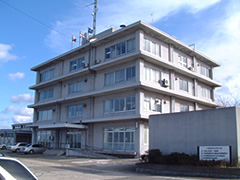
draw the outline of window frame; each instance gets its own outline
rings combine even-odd
[[[109,47],[105,48],[105,60],[109,60],[114,58],[136,50],[136,42],[135,37],[130,39],[129,39],[113,45]]]
[[[70,61],[70,72],[73,72],[80,69],[83,69],[85,65],[85,57],[84,56],[77,59]]]
[[[180,78],[179,79],[179,90],[187,92],[189,92],[189,84],[187,80]],[[185,84],[186,86],[187,87],[184,86]],[[184,89],[184,87],[185,87],[185,88]]]
[[[45,82],[55,78],[55,68],[52,68],[48,70],[40,73],[40,82]]]
[[[47,99],[52,99],[54,96],[54,88],[52,88],[50,89],[44,90],[39,92],[39,95],[38,100],[40,101],[49,100]]]
[[[180,104],[180,112],[188,112],[189,110],[189,105],[187,104]]]
[[[72,105],[68,106],[68,118],[77,118],[82,117],[83,111],[83,105],[81,104],[77,104],[79,105]],[[80,110],[82,111],[79,111]]]
[[[103,109],[104,114],[115,113],[131,111],[135,111],[136,109],[136,96],[130,96],[126,97],[113,99],[110,99],[104,100],[104,111]],[[127,106],[129,107],[127,103],[130,103],[130,109],[127,108]],[[130,99],[130,102],[127,102],[128,99]]]

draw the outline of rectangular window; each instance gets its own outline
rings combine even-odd
[[[182,104],[180,106],[180,112],[184,112],[189,111],[189,106],[190,105]]]
[[[53,69],[55,68],[51,69],[40,74],[40,82],[42,82],[50,80],[54,78],[55,74],[55,69]]]
[[[105,57],[106,59],[110,59],[111,57],[110,53],[111,54],[110,48],[106,48],[105,51]]]
[[[53,98],[53,89],[50,89],[42,91],[39,93],[39,101],[46,100],[52,98]]]
[[[188,81],[187,80],[179,79],[179,89],[184,91],[188,92]]]
[[[84,81],[77,81],[79,82],[70,83],[69,86],[69,94],[70,94],[83,91],[83,89]]]
[[[210,77],[210,69],[202,65],[201,66],[201,74],[207,77]]]
[[[53,110],[51,109],[49,110],[39,111],[38,114],[38,121],[52,120],[52,116]]]
[[[116,71],[115,74],[115,83],[121,82],[125,80],[125,69],[121,69],[123,70]]]
[[[144,39],[144,50],[149,52],[155,55],[160,56],[161,56],[160,53],[161,53],[160,50],[160,45],[155,42],[153,42],[147,39]]]
[[[125,98],[121,98],[119,99],[115,99],[114,102],[114,110],[115,112],[124,111],[125,109]]]
[[[136,100],[135,96],[131,96],[133,97],[127,97],[126,100],[126,110],[135,110],[136,108]]]
[[[161,112],[161,103],[162,103],[160,99],[157,99],[149,97],[146,96],[144,99],[144,110],[147,111]]]
[[[83,106],[81,105],[72,105],[74,106],[69,106],[68,109],[68,116],[69,118],[80,117],[82,116],[82,110]]]
[[[112,85],[115,83],[114,80],[114,72],[109,73],[105,74],[105,86]]]
[[[118,44],[112,46],[105,49],[105,59],[108,60],[117,56],[119,56],[125,54],[126,52],[130,52],[134,50],[135,50],[135,39],[130,39],[130,40],[122,42]]]
[[[126,69],[126,80],[129,80],[135,78],[136,74],[135,66],[131,67],[130,67]]]
[[[114,111],[113,100],[105,100],[104,103],[104,113],[112,113]]]
[[[81,58],[74,60],[70,62],[70,72],[74,71],[78,69],[83,69],[85,65],[85,62],[84,57],[81,57]]]
[[[151,41],[150,41],[146,39],[144,39],[144,50],[145,50],[149,52],[151,52]]]
[[[133,128],[109,128],[111,129],[106,128],[105,130],[104,128],[104,149],[108,150],[123,151],[134,151],[135,149],[135,140],[134,142],[135,134],[135,129]]]
[[[129,97],[116,99],[106,100],[104,102],[104,113],[123,112],[124,111],[135,110],[136,108],[136,98],[135,96],[131,96]]]
[[[159,83],[160,78],[161,80],[161,75],[160,71],[153,69],[149,67],[145,67],[145,80]]]
[[[135,66],[134,66],[132,67],[131,67],[124,69],[119,70],[114,72],[106,73],[105,76],[105,86],[111,85],[125,81],[132,80],[134,77],[135,79],[136,73]]]
[[[122,54],[126,53],[126,47],[125,42],[123,42],[116,45],[116,56],[122,55]]]
[[[135,39],[130,39],[132,40],[128,40],[127,43],[127,52],[129,52],[135,50]]]
[[[187,68],[187,58],[180,55],[177,57],[179,58],[178,61],[179,65]]]
[[[202,97],[210,99],[210,89],[203,87],[202,90]]]

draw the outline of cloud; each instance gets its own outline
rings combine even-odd
[[[11,105],[11,106],[8,107],[4,109],[1,113],[6,114],[12,113],[16,111],[16,107]]]
[[[13,105],[9,106],[2,111],[1,113],[4,114],[9,114],[7,115],[11,114],[23,116],[32,116],[33,114],[33,109],[25,107],[23,107],[11,106]]]
[[[4,44],[0,43],[0,63],[4,63],[9,61],[12,60],[16,60],[17,58],[17,56],[13,54],[12,54],[8,52],[12,49],[12,45]]]
[[[0,117],[1,125],[0,124],[0,129],[12,129],[11,124],[12,126],[12,119],[8,117]]]
[[[12,121],[13,119],[13,123],[25,123],[32,122],[32,117],[27,116],[15,115],[17,116],[13,116]]]
[[[6,108],[1,112],[0,113],[5,115],[7,117],[0,117],[1,125],[0,129],[1,128],[11,128],[11,125],[14,123],[23,123],[32,122],[33,118],[33,109],[25,107],[12,106],[12,105]]]
[[[240,3],[236,4],[235,1],[230,1],[231,3],[226,7],[227,15],[225,19],[219,21],[216,25],[216,30],[214,35],[208,39],[204,39],[201,43],[200,41],[202,51],[209,55],[221,64],[221,67],[215,69],[215,79],[222,84],[223,87],[216,91],[220,94],[225,95],[227,94],[231,96],[240,96],[240,70],[239,72],[240,66],[240,35]]]
[[[107,0],[103,0],[98,2],[97,21],[97,32],[100,32],[112,26],[117,28],[123,23],[127,25],[135,22],[141,20],[151,23],[155,22],[171,13],[175,13],[181,9],[185,8],[191,13],[195,13],[206,8],[207,8],[220,1],[221,0],[183,0],[179,1],[175,0],[151,0],[153,1],[145,0],[135,0],[127,1],[123,0],[115,1]],[[79,32],[86,32],[88,26],[92,28],[92,18],[93,6],[87,7],[89,8],[83,6],[82,2],[77,3],[75,0],[74,8],[71,12],[73,13],[64,16],[63,20],[59,20],[52,25],[53,29],[66,35],[63,36],[55,31],[51,31],[45,40],[46,45],[47,45],[57,53],[62,53],[71,49],[71,36],[74,35],[78,38]],[[74,47],[78,47],[78,43],[74,43]]]
[[[11,102],[14,103],[19,103],[17,104],[22,103],[33,103],[34,101],[34,96],[32,96],[29,94],[19,94],[21,95],[13,96],[11,98]]]
[[[25,73],[18,72],[16,73],[12,73],[8,74],[8,77],[12,80],[20,79],[24,78],[25,74]]]

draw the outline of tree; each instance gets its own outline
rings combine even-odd
[[[239,96],[234,96],[230,95],[232,96],[227,95],[223,96],[225,95],[218,95],[217,98],[217,102],[220,106],[225,107],[240,106],[240,100]]]

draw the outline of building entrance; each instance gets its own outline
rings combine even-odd
[[[69,130],[67,133],[67,140],[68,148],[81,148],[81,131],[77,130]]]

